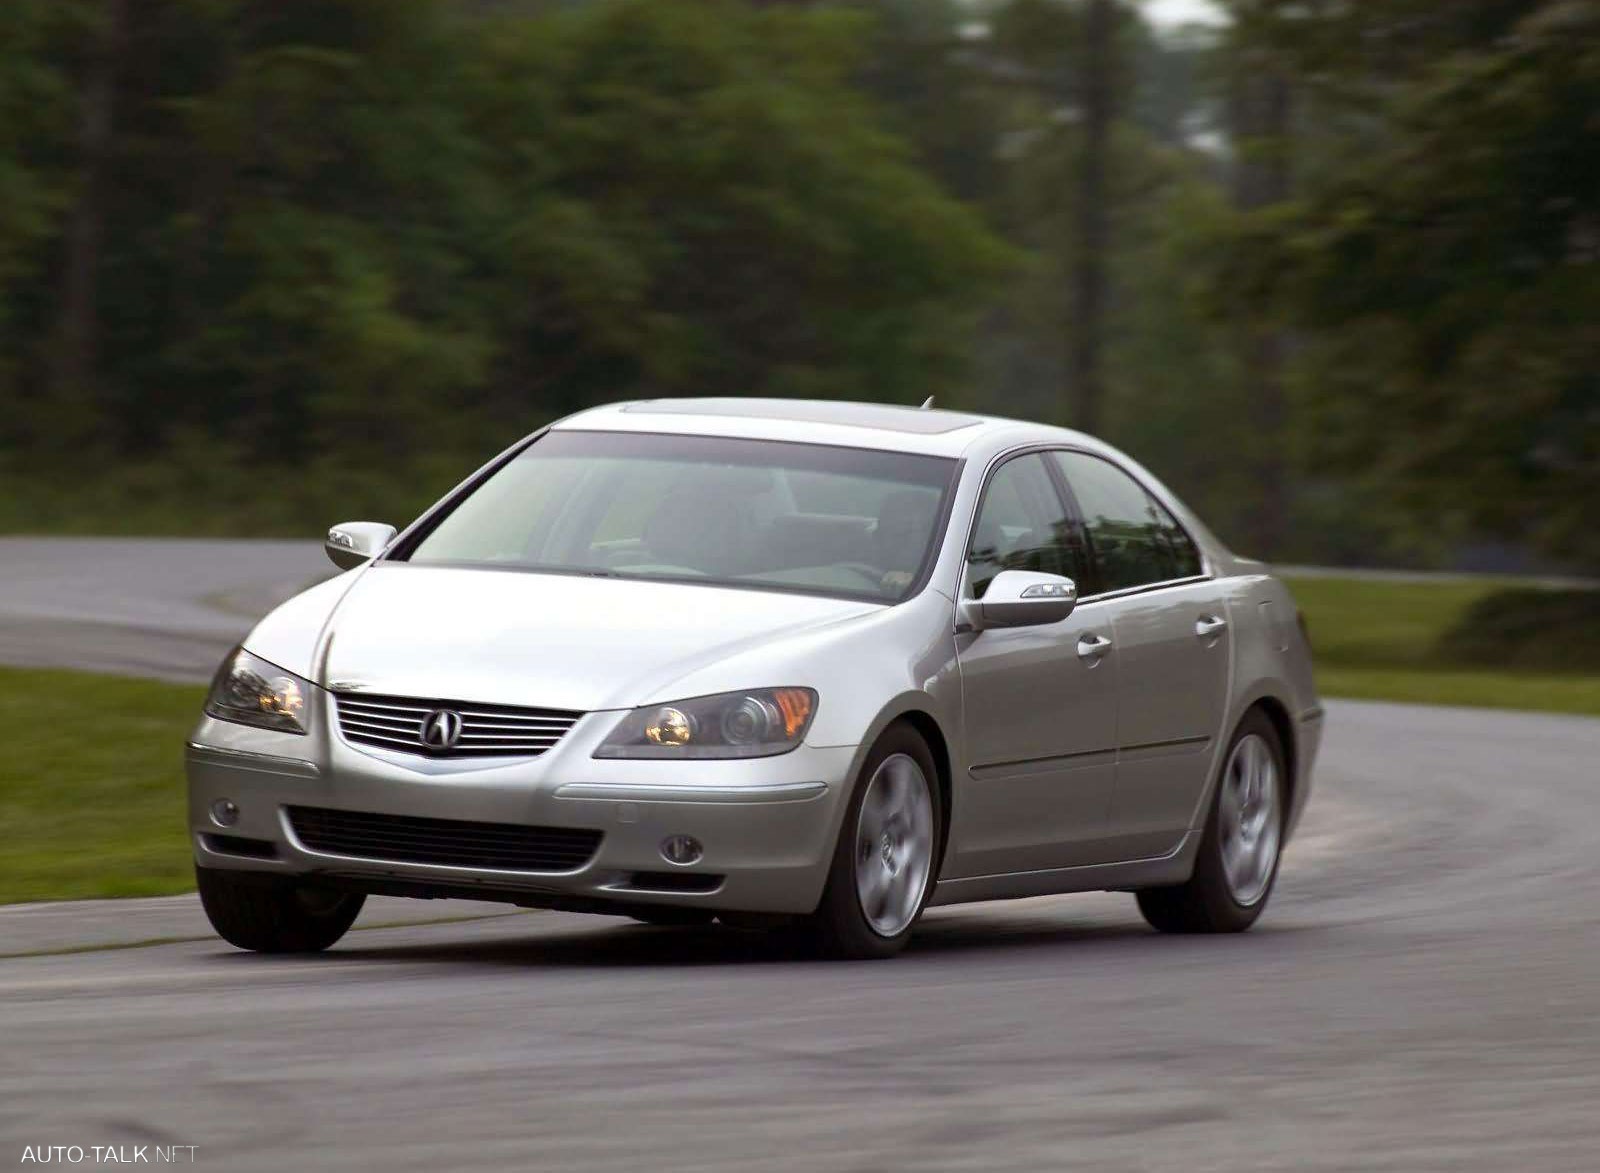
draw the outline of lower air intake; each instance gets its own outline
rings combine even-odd
[[[593,858],[603,837],[602,831],[425,818],[295,806],[286,809],[296,837],[311,851],[364,860],[527,872],[568,872],[582,868]]]

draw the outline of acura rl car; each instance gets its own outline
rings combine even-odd
[[[848,403],[711,399],[634,402],[581,412],[515,443],[406,528],[356,521],[330,530],[326,551],[344,571],[267,615],[220,667],[186,755],[199,892],[218,934],[240,948],[272,952],[324,950],[350,927],[368,894],[474,899],[634,917],[645,922],[788,926],[834,956],[880,957],[901,949],[927,906],[1093,890],[1132,891],[1146,920],[1162,932],[1234,932],[1250,927],[1269,901],[1283,848],[1306,805],[1322,725],[1308,648],[1291,595],[1261,564],[1235,556],[1147,471],[1108,445],[1068,430],[943,411]]]

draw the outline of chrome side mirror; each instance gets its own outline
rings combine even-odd
[[[325,551],[330,560],[341,569],[352,569],[372,560],[383,551],[393,539],[397,532],[394,526],[382,523],[357,521],[340,524],[330,529],[325,540]]]
[[[960,614],[967,629],[977,632],[990,628],[1024,627],[1053,624],[1069,617],[1077,605],[1077,589],[1073,580],[1057,575],[1019,570],[1005,570],[997,574],[990,582],[982,599],[964,599],[960,605]]]

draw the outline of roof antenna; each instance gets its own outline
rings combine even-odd
[[[930,395],[920,406],[920,410],[930,410],[934,408],[935,397]]]

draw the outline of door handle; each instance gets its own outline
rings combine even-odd
[[[1218,636],[1227,629],[1228,623],[1226,619],[1218,616],[1203,616],[1196,622],[1195,629],[1196,636],[1202,639],[1210,639]]]
[[[1077,646],[1077,655],[1084,660],[1097,661],[1109,651],[1112,645],[1112,640],[1093,634],[1086,634],[1080,637]]]

